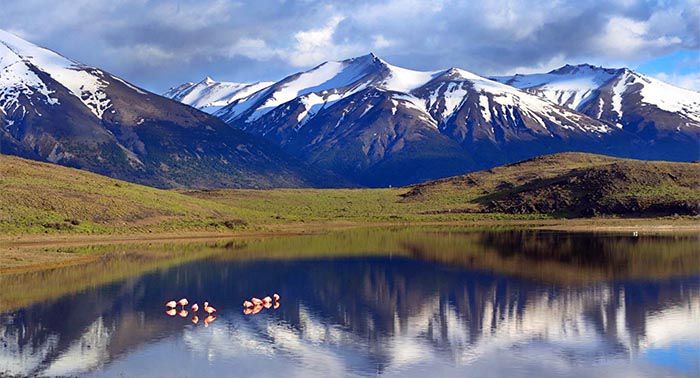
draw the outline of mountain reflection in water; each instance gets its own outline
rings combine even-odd
[[[392,231],[339,233],[332,236],[291,237],[219,244],[207,247],[221,250],[196,260],[150,270],[27,305],[0,315],[0,370],[13,374],[125,376],[202,376],[259,375],[304,376],[372,375],[401,376],[460,376],[465,374],[491,376],[592,376],[601,374],[631,376],[697,376],[700,372],[700,275],[696,236],[639,238],[523,232],[466,232],[453,230],[417,232]],[[163,315],[163,299],[184,295],[217,303],[218,319],[206,329],[187,320]],[[252,294],[278,292],[285,302],[281,308],[252,316],[242,314],[241,302]],[[40,276],[50,282],[53,276]]]

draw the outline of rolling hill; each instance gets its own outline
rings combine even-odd
[[[0,154],[0,234],[24,234],[66,232],[97,234],[199,231],[228,231],[248,227],[256,228],[268,225],[306,225],[313,230],[321,223],[345,222],[360,224],[387,222],[479,221],[551,217],[587,217],[595,215],[657,216],[662,215],[697,215],[700,196],[700,164],[635,161],[588,154],[566,153],[542,157],[507,166],[403,188],[383,189],[283,189],[265,190],[231,189],[178,191],[157,189],[118,180],[76,169]]]
[[[442,211],[493,212],[517,214],[548,214],[567,217],[587,217],[601,215],[656,216],[679,215],[700,215],[700,164],[622,159],[598,155],[575,153],[561,153],[536,158],[518,163],[461,176],[416,185],[404,195],[404,201],[413,202],[438,201],[461,196],[465,199],[456,208]]]

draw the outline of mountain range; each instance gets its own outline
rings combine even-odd
[[[579,151],[645,159],[689,161],[698,159],[700,138],[700,95],[625,69],[609,69],[587,65],[566,66],[548,73],[486,78],[459,68],[420,72],[395,66],[372,54],[341,61],[330,61],[274,82],[237,83],[217,82],[210,78],[174,87],[162,96],[147,91],[101,69],[85,65],[0,30],[0,153],[75,167],[121,179],[159,187],[283,187],[356,185],[374,187],[410,184],[497,166],[549,153]]]
[[[652,157],[670,160],[695,160],[699,157],[698,144],[700,137],[700,93],[676,87],[654,78],[637,73],[626,68],[612,69],[583,64],[576,66],[567,65],[547,73],[492,78],[504,83],[543,97],[558,104],[600,120],[636,135],[648,143],[650,147],[660,150]]]
[[[10,33],[0,31],[0,153],[7,154],[79,168],[121,179],[159,187],[265,187],[314,185],[313,170],[291,158],[277,147],[259,138],[227,125],[218,119],[194,108],[141,89],[105,71],[76,62],[50,50],[32,44]]]
[[[457,68],[426,72],[410,70],[392,65],[372,54],[342,61],[324,63],[310,70],[291,75],[275,83],[254,83],[262,87],[257,92],[243,95],[239,91],[229,95],[215,89],[227,85],[246,88],[243,84],[218,83],[208,80],[169,91],[166,95],[177,98],[197,93],[184,101],[211,113],[229,124],[277,144],[290,154],[367,186],[403,185],[495,166],[559,151],[585,151],[634,158],[689,161],[698,159],[700,136],[700,93],[682,89],[626,69],[609,69],[587,65],[568,66],[543,74],[488,78]],[[225,105],[213,107],[202,103]]]

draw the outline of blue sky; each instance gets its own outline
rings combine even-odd
[[[218,80],[241,81],[275,80],[328,60],[338,60],[373,52],[393,64],[416,69],[437,69],[455,66],[483,75],[495,75],[547,71],[566,64],[588,63],[610,67],[626,66],[683,87],[700,90],[700,0],[674,1],[617,0],[613,1],[540,1],[364,0],[348,1],[334,0],[294,1],[272,0],[244,1],[216,0],[3,0],[0,27],[79,61],[102,68],[156,92],[186,81],[197,81],[208,75]]]

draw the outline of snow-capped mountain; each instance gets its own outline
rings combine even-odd
[[[612,69],[583,64],[575,66],[567,65],[547,73],[498,77],[493,79],[544,97],[552,101],[635,134],[646,140],[657,145],[667,143],[669,147],[678,151],[684,151],[677,143],[692,145],[698,143],[700,136],[700,93],[676,87],[651,77],[637,73],[626,68]],[[689,161],[689,157],[670,155],[667,158],[677,158]],[[694,149],[684,150],[698,156],[697,144]]]
[[[233,82],[219,82],[208,77],[197,83],[189,82],[176,87],[171,88],[162,95],[164,96],[197,108],[211,114],[232,102],[270,86],[274,82],[237,83]]]
[[[460,69],[421,72],[394,66],[371,54],[343,61],[324,63],[310,70],[292,75],[251,95],[237,99],[213,114],[230,124],[278,143],[290,153],[369,185],[405,184],[513,161],[544,153],[575,149],[610,153],[608,146],[599,143],[602,138],[619,139],[621,130],[532,94]]]
[[[259,186],[304,185],[307,172],[294,165],[293,161],[276,147],[228,126],[219,120],[177,102],[140,89],[105,71],[76,62],[50,50],[32,44],[12,34],[0,30],[0,152],[81,168],[114,177],[157,186]]]

